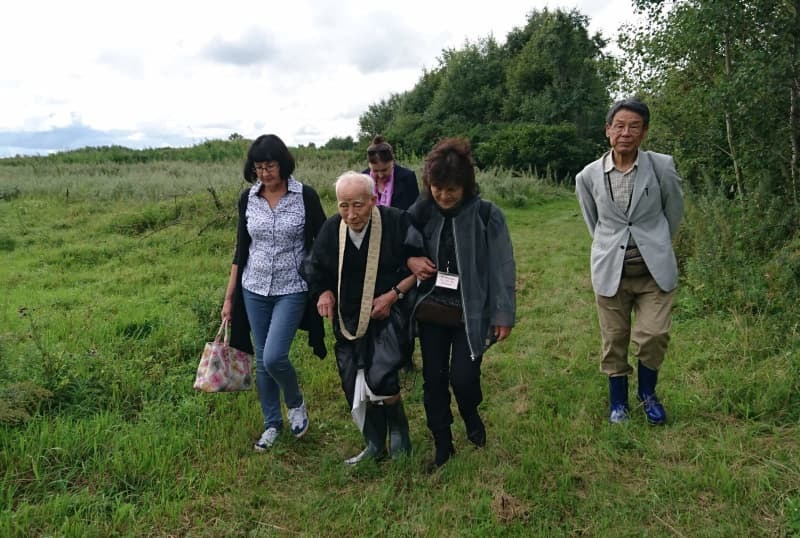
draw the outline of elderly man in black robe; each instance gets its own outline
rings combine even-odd
[[[321,229],[307,263],[306,270],[312,300],[316,300],[319,314],[332,320],[335,339],[335,354],[342,387],[356,423],[362,432],[367,446],[359,454],[344,461],[351,466],[365,460],[383,458],[386,454],[386,438],[388,430],[390,456],[394,459],[410,453],[411,445],[407,420],[400,395],[399,370],[410,362],[413,349],[413,337],[409,326],[412,301],[406,296],[416,291],[416,280],[406,267],[406,261],[410,254],[402,246],[409,225],[405,213],[395,208],[377,206],[373,179],[367,175],[351,171],[339,177],[335,185],[339,212],[327,220]]]

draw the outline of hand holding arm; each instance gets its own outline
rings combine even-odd
[[[418,257],[410,257],[407,261],[407,266],[417,279],[421,280],[425,280],[436,274],[436,266],[430,259],[424,256],[420,256]]]

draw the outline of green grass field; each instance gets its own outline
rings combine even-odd
[[[607,425],[607,384],[598,371],[599,336],[588,271],[589,239],[572,191],[499,172],[485,172],[478,178],[488,198],[502,203],[511,229],[518,266],[518,323],[509,340],[493,348],[483,362],[484,414],[489,442],[483,450],[472,449],[457,416],[454,430],[457,456],[433,476],[424,471],[434,449],[425,425],[420,372],[405,373],[403,382],[415,453],[410,459],[346,468],[341,461],[361,450],[361,437],[351,421],[331,356],[322,361],[313,356],[300,332],[292,350],[311,417],[311,430],[299,441],[284,433],[270,453],[253,453],[252,444],[262,430],[256,393],[198,394],[191,389],[202,346],[216,331],[234,243],[236,195],[242,187],[239,164],[177,163],[0,167],[0,417],[0,536],[740,536],[787,536],[800,534],[800,426],[797,407],[798,372],[790,352],[764,356],[764,328],[733,313],[697,314],[683,288],[677,297],[671,345],[658,390],[671,418],[666,427],[649,428],[640,409],[627,426]],[[295,176],[318,187],[330,215],[333,178],[352,165],[345,158],[300,162]]]

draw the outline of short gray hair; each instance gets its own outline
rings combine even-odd
[[[351,170],[340,175],[337,179],[334,185],[336,194],[338,199],[340,187],[347,183],[356,183],[362,185],[367,195],[370,196],[374,195],[375,185],[373,178],[366,174],[365,174]]]

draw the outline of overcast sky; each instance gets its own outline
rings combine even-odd
[[[537,1],[503,0],[484,2],[405,0],[401,2],[296,0],[282,2],[229,0],[216,2],[173,0],[122,2],[110,0],[9,0],[3,4],[0,29],[0,157],[115,144],[136,148],[193,145],[209,139],[226,138],[235,131],[250,139],[264,133],[277,133],[288,145],[323,144],[332,137],[357,136],[359,115],[371,104],[413,87],[424,69],[435,68],[442,50],[492,35],[501,43],[513,27],[524,25],[530,10],[559,7],[576,10],[590,17],[590,30],[614,38],[621,23],[634,19],[630,0]]]

